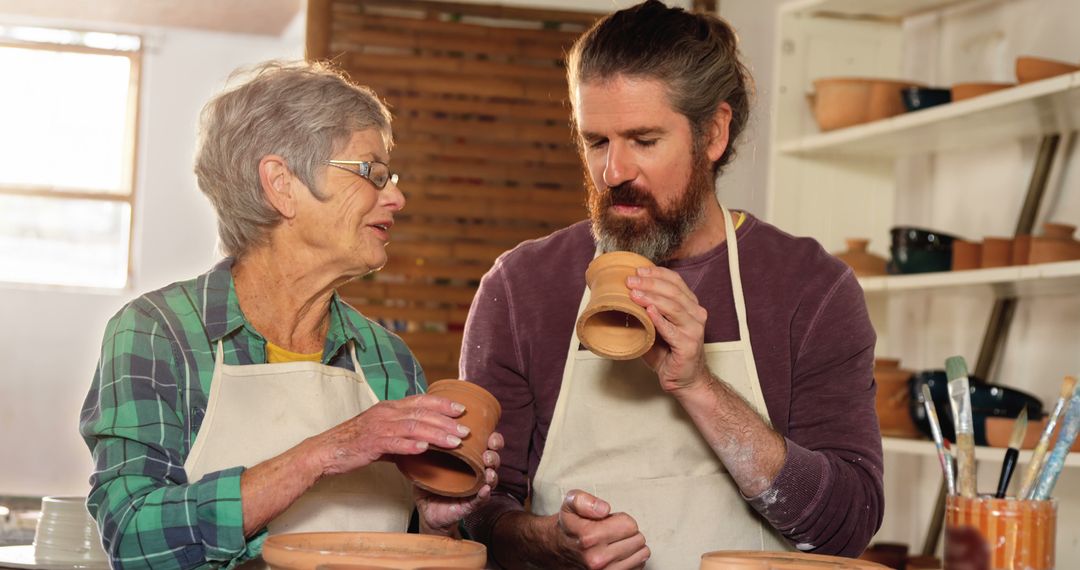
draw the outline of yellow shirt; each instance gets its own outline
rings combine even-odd
[[[746,218],[746,213],[740,211],[735,213],[739,214],[738,215],[738,221],[737,219],[736,224],[735,228],[736,230],[742,225]]]
[[[322,358],[322,351],[306,354],[289,351],[272,343],[267,342],[266,347],[267,363],[280,363],[301,361],[320,362]]]

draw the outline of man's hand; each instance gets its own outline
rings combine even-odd
[[[590,570],[603,569],[618,570],[643,568],[650,555],[644,535],[639,531],[636,521],[625,513],[610,514],[610,504],[581,490],[572,490],[565,496],[562,507],[555,517],[556,544],[559,551],[558,559]]]
[[[473,512],[477,507],[489,498],[492,490],[498,483],[497,470],[501,464],[498,450],[502,449],[504,442],[502,435],[494,431],[490,436],[487,444],[488,450],[483,453],[483,459],[485,466],[485,483],[474,496],[461,498],[443,497],[414,486],[414,495],[421,522],[421,531],[427,534],[436,534],[446,536],[456,536],[456,522]]]
[[[706,386],[712,382],[706,366],[704,347],[704,334],[707,312],[700,304],[696,296],[677,273],[669,269],[660,267],[638,268],[637,275],[628,277],[627,284],[631,291],[631,299],[645,308],[662,342],[658,342],[642,357],[648,366],[657,373],[662,388],[669,392],[678,392],[685,389]]]

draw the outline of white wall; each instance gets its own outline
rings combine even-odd
[[[197,116],[204,102],[222,86],[233,68],[272,58],[299,58],[303,56],[302,17],[279,38],[173,29],[133,29],[129,27],[108,30],[139,33],[145,37],[146,47],[143,60],[134,237],[133,282],[130,289],[112,294],[10,287],[0,289],[0,495],[85,494],[92,465],[88,451],[77,432],[79,411],[92,377],[107,319],[126,302],[141,293],[204,272],[216,259],[216,230],[212,209],[198,190],[192,170]],[[24,24],[68,26],[87,30],[85,22],[28,22],[0,14],[0,21]]]

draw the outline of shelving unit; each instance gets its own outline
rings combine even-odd
[[[1080,292],[1080,261],[1065,262],[963,271],[860,278],[859,281],[867,297],[879,297],[895,292],[905,292],[939,290],[952,292],[968,289],[990,287],[998,297],[1027,297],[1043,295],[1075,293]]]
[[[883,450],[887,453],[891,452],[930,457],[937,457],[936,447],[932,441],[887,437],[883,437]],[[1001,462],[1006,450],[1001,448],[982,446],[976,446],[976,460],[980,461]],[[1080,467],[1080,454],[1072,453],[1067,456],[1065,464],[1068,467]],[[1021,450],[1019,456],[1019,464],[1026,464],[1031,460],[1032,450]]]
[[[889,158],[991,145],[1021,138],[1073,130],[1080,128],[1080,72],[1026,84],[966,100],[900,115],[892,118],[829,132],[813,134],[778,145],[780,152],[793,155],[826,157],[835,156]]]
[[[865,18],[872,18],[888,20],[898,20],[923,13],[942,9],[967,2],[972,0],[874,0],[870,2],[863,0],[805,0],[797,3],[791,8],[792,13],[842,17]]]

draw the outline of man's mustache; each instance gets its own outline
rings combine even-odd
[[[603,197],[603,201],[608,205],[631,206],[643,206],[647,207],[655,203],[654,198],[646,192],[636,187],[629,180],[616,186],[610,187]]]

